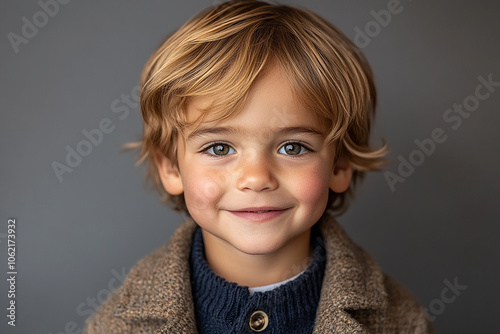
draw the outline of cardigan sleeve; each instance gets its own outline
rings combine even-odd
[[[122,319],[114,316],[114,311],[119,301],[119,290],[115,290],[103,304],[98,308],[94,314],[87,319],[82,334],[117,334],[132,333],[132,328]]]
[[[115,315],[115,309],[121,300],[120,295],[120,289],[114,291],[109,297],[97,310],[93,315],[88,318],[83,329],[82,334],[151,334],[162,333],[162,328],[165,323],[157,319],[124,319]]]

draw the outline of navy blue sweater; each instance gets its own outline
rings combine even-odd
[[[203,334],[246,333],[254,333],[259,332],[264,334],[277,333],[312,333],[323,280],[326,256],[323,240],[319,232],[313,227],[311,235],[311,245],[313,249],[313,259],[308,268],[297,278],[269,291],[263,292],[255,292],[251,297],[247,287],[241,286],[227,281],[221,277],[216,275],[208,265],[205,259],[203,237],[199,227],[194,236],[190,258],[193,295],[198,331]]]

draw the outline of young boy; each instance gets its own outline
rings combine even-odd
[[[381,166],[386,147],[373,151],[369,146],[370,119],[375,111],[376,94],[370,67],[361,52],[335,27],[310,11],[250,0],[225,2],[196,16],[179,29],[159,48],[146,65],[142,79],[141,104],[145,125],[141,150],[143,160],[148,159],[152,179],[179,211],[187,213],[190,218],[178,228],[168,244],[146,257],[133,268],[124,283],[87,322],[84,333],[427,333],[432,329],[419,304],[393,280],[384,274],[368,254],[353,243],[330,214],[344,210],[353,185],[366,172]]]

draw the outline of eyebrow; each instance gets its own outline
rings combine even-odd
[[[241,128],[233,127],[229,126],[227,127],[215,127],[201,128],[197,129],[188,135],[187,141],[191,141],[204,136],[209,135],[217,135],[238,134],[242,134],[246,132]],[[317,136],[323,136],[324,133],[312,127],[304,126],[293,126],[289,127],[282,127],[276,128],[273,132],[280,135],[287,134],[307,134]]]

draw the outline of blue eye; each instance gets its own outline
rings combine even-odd
[[[216,156],[223,156],[231,154],[235,154],[236,152],[233,148],[226,144],[221,143],[218,143],[211,145],[205,149],[205,153],[206,152],[211,155]]]
[[[282,154],[293,156],[295,156],[303,154],[309,151],[306,147],[299,143],[293,142],[289,142],[280,147],[279,151],[278,152]]]

